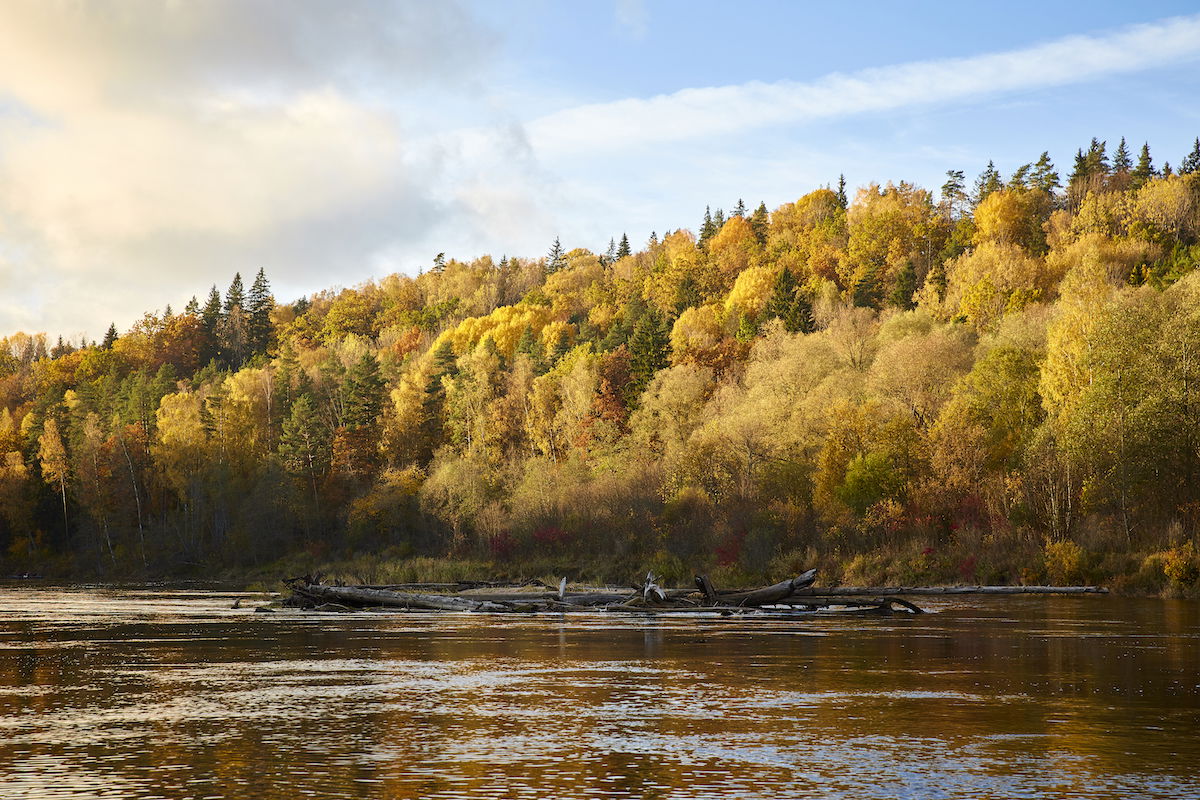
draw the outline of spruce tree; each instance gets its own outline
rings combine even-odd
[[[351,367],[346,376],[345,400],[346,404],[345,417],[346,426],[354,429],[370,427],[375,424],[382,410],[385,384],[380,374],[378,361],[372,354],[366,353]]]
[[[732,212],[732,217],[744,218],[746,214],[746,207],[743,200],[739,198]]]
[[[630,397],[638,397],[646,387],[655,373],[667,365],[670,350],[669,331],[664,320],[655,312],[650,311],[643,314],[636,324],[629,341],[630,361]]]
[[[197,297],[194,294],[185,306],[184,313],[190,315],[199,317],[200,312],[200,308]]]
[[[552,274],[562,269],[565,265],[565,255],[559,239],[557,236],[547,256],[546,269],[546,274]]]
[[[615,238],[610,238],[606,251],[601,261],[605,264],[611,264],[617,259],[617,247]]]
[[[1148,143],[1146,141],[1141,149],[1137,163],[1132,172],[1133,181],[1132,188],[1139,188],[1155,176],[1155,172]]]
[[[617,258],[619,259],[631,255],[631,250],[627,235],[623,232],[617,251]]]
[[[324,475],[330,464],[330,432],[324,423],[310,394],[300,394],[292,405],[283,423],[278,452],[286,470],[295,476],[306,478],[312,490],[314,503],[318,502],[318,479]]]
[[[1120,140],[1112,162],[1112,168],[1115,173],[1128,173],[1132,167],[1132,163],[1126,142],[1125,137],[1122,136]]]
[[[1178,171],[1179,175],[1188,175],[1200,171],[1200,137],[1196,137],[1193,148],[1182,161]]]
[[[848,199],[846,191],[846,182],[843,174],[839,174],[839,178],[838,187],[836,195],[838,206],[844,210],[848,207]]]
[[[245,302],[243,282],[239,272],[236,272],[234,277],[226,294],[223,309],[224,315],[228,316],[235,307],[245,310]]]
[[[749,222],[751,229],[760,245],[765,244],[767,239],[769,224],[769,216],[765,202],[760,202],[760,204],[750,218]]]
[[[711,212],[710,207],[706,206],[703,220],[701,225],[699,238],[697,243],[702,248],[716,232],[716,227]]]
[[[889,297],[890,304],[905,311],[914,307],[913,297],[917,287],[917,279],[914,266],[911,261],[907,261],[897,274],[894,287]]]
[[[222,300],[220,294],[215,285],[213,285],[201,314],[201,320],[204,337],[204,344],[201,354],[201,361],[206,363],[218,356],[217,334],[222,312]]]
[[[101,349],[106,350],[111,350],[118,337],[118,332],[115,326],[115,323],[111,323],[101,345]]]
[[[265,353],[270,344],[271,332],[271,325],[270,314],[274,307],[274,302],[264,270],[260,268],[257,274],[247,297],[248,309],[247,307],[250,346],[253,353]]]

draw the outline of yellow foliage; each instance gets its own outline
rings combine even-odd
[[[721,305],[708,304],[698,307],[688,308],[675,320],[670,337],[674,360],[678,363],[687,352],[707,351],[719,343],[723,337],[724,315]]]
[[[1046,262],[1030,255],[1016,244],[988,241],[968,253],[964,254],[947,265],[947,288],[944,305],[950,316],[961,316],[980,330],[991,327],[1008,310],[1020,306],[1031,298],[1044,297],[1052,293],[1061,274],[1047,268]],[[1019,301],[1010,304],[1011,298],[1019,294]]]
[[[546,306],[523,304],[504,306],[483,317],[469,317],[454,327],[443,332],[434,342],[431,350],[435,350],[444,341],[449,341],[455,352],[461,355],[471,351],[487,336],[491,337],[503,355],[511,357],[526,327],[537,337],[554,316],[552,310]]]
[[[725,302],[726,311],[735,309],[752,316],[759,315],[771,297],[778,274],[778,270],[772,267],[761,266],[747,268],[739,274]]]
[[[1050,213],[1051,199],[1043,190],[1003,189],[989,194],[976,208],[974,216],[976,227],[975,240],[977,244],[988,242],[1017,245],[1032,253],[1041,253],[1045,246],[1045,235],[1042,229],[1042,220]]]
[[[723,279],[727,281],[750,266],[759,249],[758,242],[747,220],[741,217],[734,216],[729,219],[708,243],[710,257]]]

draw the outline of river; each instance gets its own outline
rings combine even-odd
[[[237,595],[208,590],[0,588],[0,798],[659,798],[1200,798],[1200,602],[1086,597],[922,598],[930,613],[916,617],[814,616],[796,620],[764,620],[438,614],[260,614],[230,607]]]

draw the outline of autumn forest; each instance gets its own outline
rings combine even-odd
[[[543,257],[433,258],[416,277],[399,274],[285,303],[274,297],[264,271],[153,314],[96,342],[66,342],[23,332],[0,339],[0,573],[112,579],[261,574],[339,564],[425,579],[436,574],[553,575],[623,581],[640,569],[685,582],[701,567],[733,583],[819,566],[826,580],[865,583],[1101,582],[1132,592],[1195,592],[1200,568],[1200,141],[1173,168],[1127,146],[1093,139],[1061,173],[1047,153],[1005,176],[990,163],[975,179],[956,169],[933,191],[903,182],[851,188],[839,180],[774,209],[737,201],[707,208],[696,230],[661,231],[636,244],[618,231],[602,253],[555,241]]]

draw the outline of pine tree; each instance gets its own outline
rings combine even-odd
[[[1136,189],[1139,188],[1155,176],[1155,172],[1148,142],[1145,142],[1141,149],[1137,163],[1132,172],[1132,188]]]
[[[1115,173],[1128,173],[1132,167],[1132,162],[1125,139],[1122,135],[1113,159],[1112,168]]]
[[[434,256],[432,270],[436,274],[441,274],[445,268],[445,256],[444,252],[440,252]]]
[[[194,294],[185,306],[184,313],[190,315],[199,317],[200,312],[200,306],[197,298]]]
[[[1173,169],[1168,161],[1164,161],[1163,166],[1161,170],[1161,174],[1163,178],[1170,177],[1174,174]]]
[[[606,251],[602,259],[602,263],[609,264],[613,263],[617,257],[617,246],[614,238],[610,238]]]
[[[740,218],[744,218],[746,214],[746,207],[743,200],[739,198],[735,207],[732,213],[732,216]]]
[[[1044,151],[1034,164],[1030,179],[1030,187],[1038,189],[1053,197],[1057,190],[1061,185],[1059,175],[1047,151]]]
[[[1028,188],[1029,177],[1033,166],[1031,163],[1026,163],[1017,168],[1009,180],[1007,185],[1011,188],[1020,190],[1024,190]]]
[[[769,226],[769,216],[765,202],[760,202],[760,204],[750,218],[749,222],[751,229],[760,245],[766,244]]]
[[[255,353],[264,353],[269,348],[271,335],[271,324],[270,315],[274,307],[274,302],[264,270],[260,268],[257,274],[247,297],[248,309],[247,307],[250,350]]]
[[[843,174],[839,174],[839,178],[838,187],[836,195],[838,204],[840,208],[845,209],[848,207],[848,199],[846,191],[846,182]]]
[[[544,373],[546,368],[544,354],[544,350],[534,335],[530,326],[526,324],[516,346],[515,353],[526,356],[530,361],[535,373],[540,374]]]
[[[718,208],[713,215],[713,223],[714,235],[722,229],[726,220],[723,209]]]
[[[292,405],[283,425],[278,450],[285,468],[290,473],[299,477],[307,478],[312,490],[314,503],[318,502],[318,479],[326,473],[330,463],[330,432],[322,420],[312,397],[308,393],[299,395]]]
[[[1002,179],[992,160],[989,160],[987,166],[976,180],[972,200],[977,207],[989,194],[1004,188]]]
[[[623,233],[618,247],[617,254],[618,259],[631,255],[631,250],[627,235]],[[652,232],[652,239],[656,238]]]
[[[118,332],[114,323],[111,323],[107,332],[101,345],[101,349],[106,350],[111,350],[118,337]]]
[[[552,274],[562,269],[565,265],[565,255],[559,239],[557,236],[547,256],[546,269],[546,274]]]
[[[163,315],[163,321],[170,320],[174,315],[174,313],[171,305],[167,304],[164,310]]]
[[[1188,175],[1200,171],[1200,137],[1196,137],[1194,147],[1182,161],[1178,171],[1179,175]]]
[[[941,188],[942,201],[946,205],[948,219],[955,219],[955,205],[961,206],[966,204],[969,199],[965,192],[965,181],[964,170],[947,170],[947,179]]]

